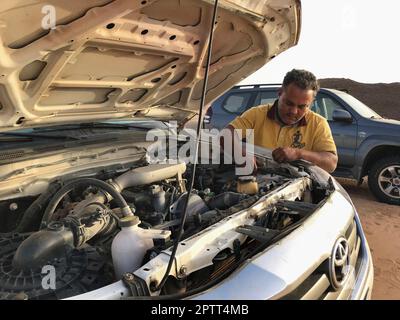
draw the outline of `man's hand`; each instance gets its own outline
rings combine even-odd
[[[295,161],[296,160],[300,159],[299,149],[287,147],[281,148],[283,147],[279,147],[272,152],[273,159],[278,163]]]

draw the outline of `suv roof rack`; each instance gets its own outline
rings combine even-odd
[[[235,86],[232,88],[239,89],[250,89],[261,88],[265,88],[273,86],[282,86],[282,83],[274,83],[270,84],[257,84],[241,85]]]

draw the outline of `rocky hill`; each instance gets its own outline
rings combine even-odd
[[[377,112],[377,113],[386,118],[390,118],[400,120],[400,83],[393,83],[387,84],[383,83],[369,84],[359,83],[350,79],[340,78],[327,78],[325,79],[319,79],[321,87],[332,88],[342,90],[347,90],[352,95],[364,103]]]

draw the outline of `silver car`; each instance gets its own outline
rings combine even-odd
[[[194,0],[161,0],[15,1],[7,0],[0,3],[0,132],[0,298],[5,299],[148,299],[170,298],[193,299],[370,299],[374,276],[371,255],[355,208],[346,192],[329,174],[307,162],[278,164],[273,161],[268,150],[256,149],[254,154],[260,165],[256,175],[238,177],[234,164],[203,161],[203,152],[192,182],[194,167],[191,161],[176,161],[174,151],[185,149],[186,139],[181,130],[185,122],[197,115],[201,101],[210,25],[212,21],[213,2]],[[295,45],[299,39],[301,15],[300,0],[274,1],[220,0],[213,33],[214,37],[205,103],[208,104],[280,53]],[[168,144],[154,151],[157,138],[168,136]],[[202,151],[216,144],[202,143]]]

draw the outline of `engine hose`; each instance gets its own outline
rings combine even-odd
[[[173,205],[175,196],[178,189],[173,186],[165,183],[162,184],[169,187],[173,190],[170,197],[169,205],[166,205],[165,212],[164,210],[163,216],[164,220],[169,219],[171,219],[171,216],[170,207]]]
[[[50,200],[55,194],[63,185],[61,182],[52,182],[46,191],[40,195],[38,197],[27,209],[24,214],[15,231],[19,233],[29,232],[35,230],[37,224],[38,228],[41,221],[40,214]],[[108,175],[102,175],[99,178],[104,179],[110,178]]]
[[[62,186],[61,183],[54,183],[49,186],[47,191],[43,193],[29,206],[18,225],[15,232],[20,233],[28,232],[33,231],[34,227],[33,226],[39,223],[40,219],[39,215],[40,213],[48,202]]]
[[[83,184],[96,186],[110,194],[112,198],[114,198],[121,210],[124,216],[129,216],[133,214],[130,208],[123,197],[115,189],[115,188],[103,181],[93,178],[80,178],[79,180],[75,180],[68,183],[64,186],[55,194],[53,198],[48,205],[43,216],[41,223],[41,229],[47,226],[53,215],[55,210],[62,199],[73,189],[78,186]]]
[[[76,216],[80,216],[84,214],[86,209],[90,206],[93,205],[95,205],[99,206],[99,204],[103,204],[104,206],[105,199],[104,195],[96,195],[98,194],[91,196],[78,203],[74,208],[73,211],[74,211],[73,215]],[[101,208],[104,209],[103,207]]]
[[[224,210],[229,208],[239,203],[239,202],[247,197],[248,196],[243,194],[232,192],[224,192],[226,193],[222,193],[208,201],[207,206],[211,209],[215,209]]]
[[[95,236],[100,234],[106,230],[107,230],[109,226],[114,220],[111,215],[105,215],[105,216],[97,218],[95,222],[90,225],[85,225],[82,229],[80,220],[75,217],[69,216],[66,220],[69,224],[72,231],[74,235],[74,247],[79,248],[84,244]]]
[[[47,228],[33,233],[20,244],[13,258],[12,263],[13,267],[19,270],[28,270],[33,267],[39,267],[55,258],[65,257],[67,251],[71,248],[82,248],[83,245],[96,236],[106,236],[111,234],[117,227],[116,219],[110,213],[107,207],[102,204],[95,204],[105,211],[99,213],[95,219],[91,219],[88,224],[82,224],[81,219],[73,216],[69,216],[61,221],[50,223]]]

